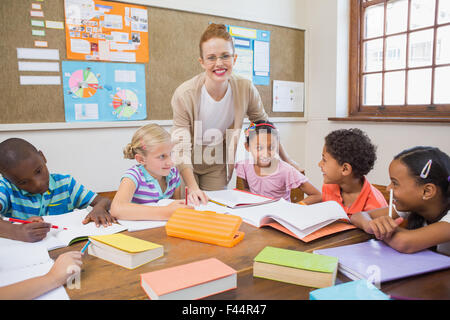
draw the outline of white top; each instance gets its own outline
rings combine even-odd
[[[222,143],[226,131],[232,124],[234,120],[234,115],[233,94],[229,83],[227,90],[223,98],[219,101],[215,101],[209,94],[206,89],[205,85],[203,85],[202,89],[199,114],[199,119],[201,122],[201,132],[202,136],[199,135],[200,132],[196,133],[196,143],[200,145],[207,145],[212,144],[214,145]]]
[[[441,253],[443,253],[447,255],[450,255],[450,241],[447,242],[443,243],[442,243],[437,246],[437,251]],[[440,220],[437,222],[445,222],[450,223],[450,209],[445,216]],[[396,210],[399,216],[405,218],[405,219],[409,216],[410,212],[404,212],[398,211]],[[424,226],[428,225],[426,224],[428,223],[424,222]]]

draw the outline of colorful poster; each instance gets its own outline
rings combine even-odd
[[[145,63],[149,61],[148,36],[148,15],[145,7],[121,3],[95,0],[65,0],[65,15],[67,58],[75,60],[89,60]]]
[[[270,81],[270,31],[246,28],[228,25],[227,27],[229,32],[233,39],[237,56],[236,63],[234,67],[234,72],[242,76],[250,79],[256,85],[269,85]]]
[[[141,120],[146,118],[146,105],[145,70],[144,65],[140,64],[109,63],[95,62],[66,61],[62,61],[63,83],[65,110],[65,117],[67,122],[91,121],[109,121],[132,120]]]

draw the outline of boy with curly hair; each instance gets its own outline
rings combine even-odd
[[[372,143],[368,136],[358,128],[336,130],[328,134],[325,138],[325,144],[323,148],[322,159],[318,164],[322,171],[324,179],[324,183],[322,189],[322,201],[328,201],[332,200],[339,203],[350,217],[354,213],[363,211],[367,211],[379,208],[386,207],[387,203],[382,193],[370,184],[365,176],[372,169],[376,159],[376,148]]]

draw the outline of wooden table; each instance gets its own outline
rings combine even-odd
[[[240,230],[245,232],[245,237],[239,244],[232,248],[228,248],[167,236],[164,228],[158,228],[124,233],[139,238],[164,245],[164,256],[133,270],[129,270],[89,255],[85,255],[81,275],[81,289],[66,289],[71,299],[83,299],[92,300],[101,299],[140,300],[149,298],[140,286],[140,274],[207,258],[215,257],[238,271],[237,289],[209,297],[208,299],[267,300],[276,299],[290,300],[295,299],[308,299],[311,288],[258,278],[253,278],[253,258],[267,245],[289,249],[310,252],[319,248],[332,247],[356,243],[367,240],[371,237],[359,229],[350,230],[305,243],[272,228],[256,228],[243,223]],[[427,299],[450,299],[450,270],[430,274],[383,284],[381,289],[386,293],[403,296]],[[87,241],[83,241],[66,248],[50,251],[50,255],[53,259],[65,251],[80,250]],[[339,275],[338,279],[349,281],[344,276]]]

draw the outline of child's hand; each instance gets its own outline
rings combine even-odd
[[[403,221],[403,217],[396,218],[395,220],[388,216],[382,216],[377,218],[376,218],[367,222],[364,227],[364,231],[370,234],[374,234],[377,239],[380,240],[389,239],[392,235],[396,229]]]
[[[193,207],[191,206],[185,205],[185,204],[184,200],[175,200],[170,204],[166,206],[167,208],[168,214],[168,218],[179,208],[186,208],[193,209]]]
[[[25,221],[36,222],[44,222],[43,218],[39,216],[33,216],[29,218]]]
[[[117,221],[115,217],[111,216],[109,212],[104,208],[95,206],[92,210],[85,218],[81,223],[86,224],[92,221],[96,224],[97,228],[101,225],[105,227],[110,226]]]
[[[188,203],[190,203],[194,205],[195,206],[197,206],[201,204],[206,205],[208,201],[208,197],[207,196],[203,191],[199,189],[195,190],[189,189],[188,198]]]
[[[15,239],[27,242],[36,242],[41,240],[45,238],[51,227],[51,223],[39,222],[30,223],[18,225],[15,234]]]
[[[71,275],[80,272],[80,268],[82,264],[82,253],[78,251],[70,251],[72,252],[67,252],[60,255],[56,260],[54,264],[48,273],[48,275],[54,283],[58,286],[63,285]]]

